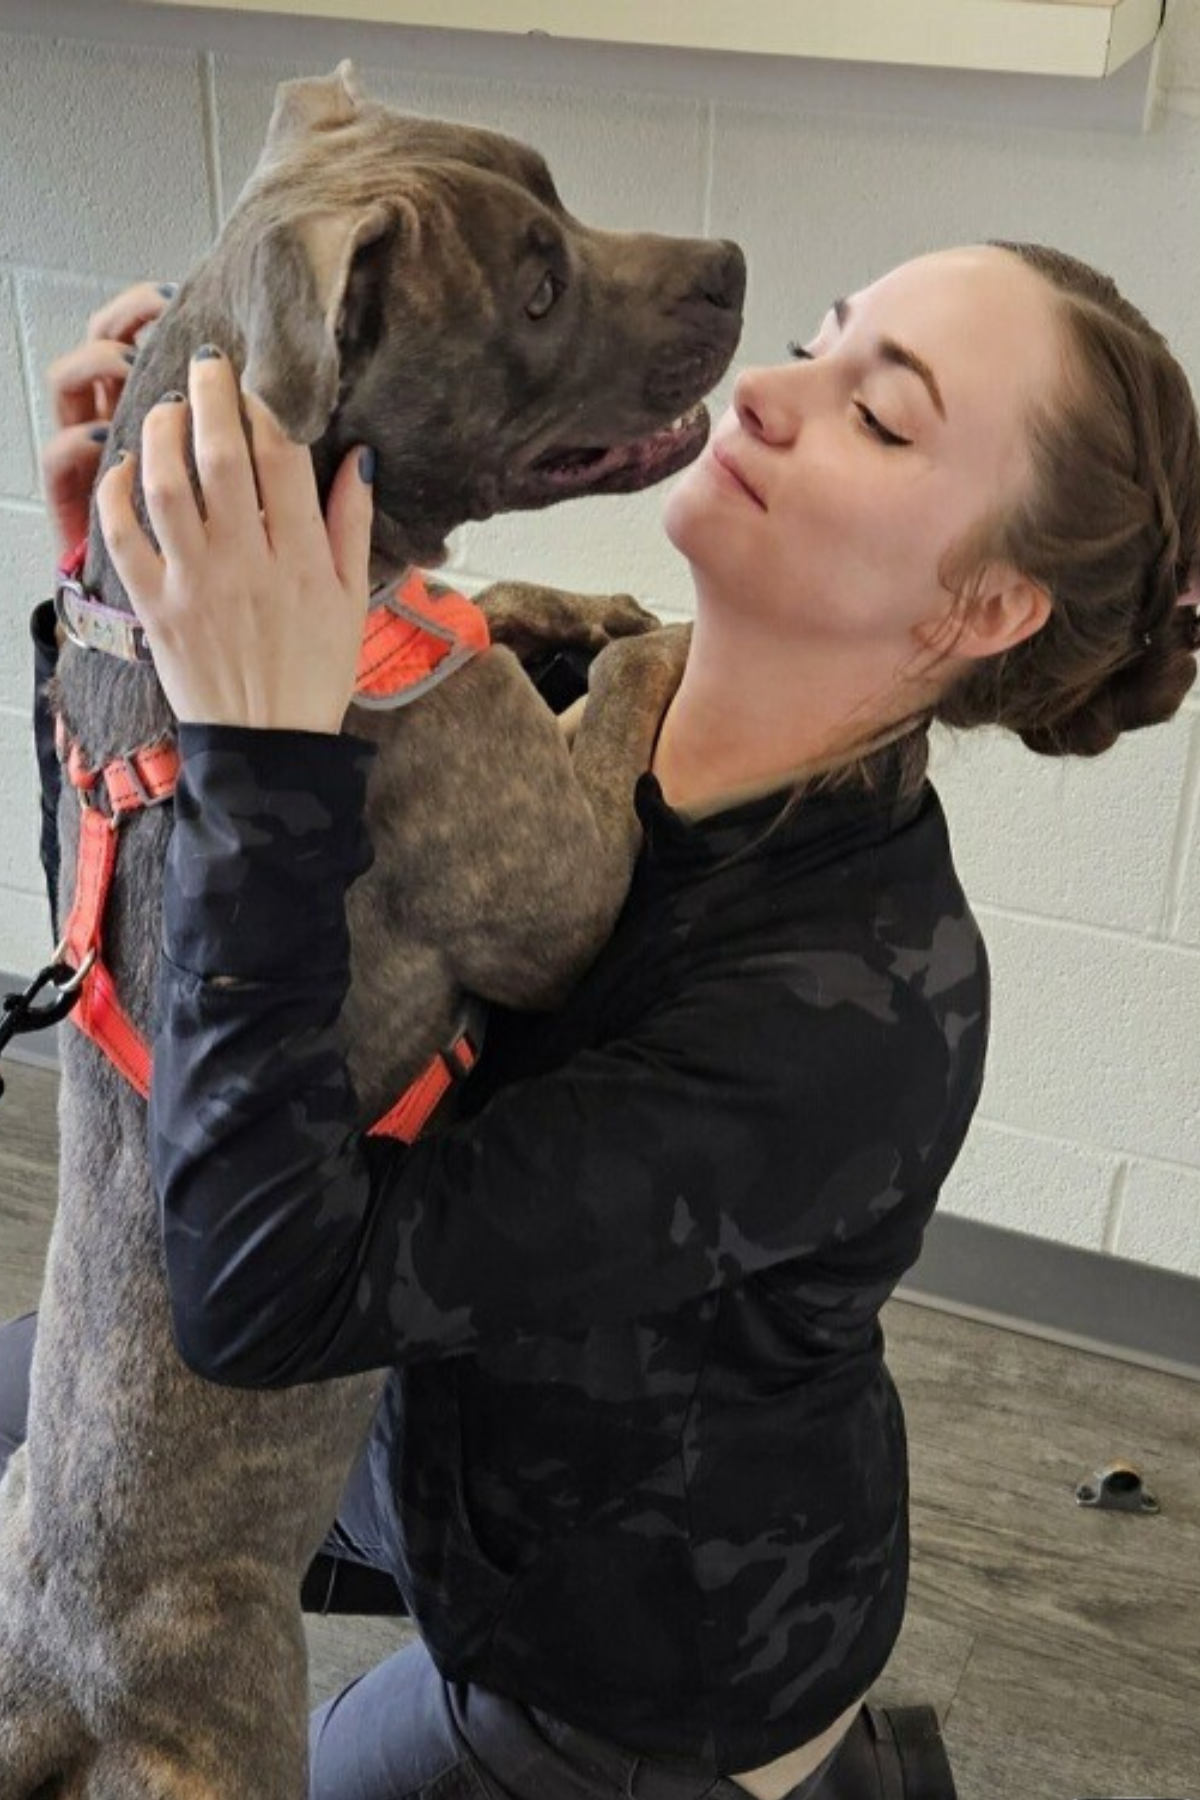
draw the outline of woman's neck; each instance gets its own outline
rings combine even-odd
[[[696,816],[815,775],[858,745],[876,747],[890,736],[904,735],[921,703],[914,690],[897,690],[894,652],[843,651],[826,641],[815,645],[806,657],[794,643],[781,646],[776,631],[756,632],[753,625],[723,609],[715,618],[700,605],[682,682],[662,722],[652,766],[670,806]]]

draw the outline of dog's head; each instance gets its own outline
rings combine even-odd
[[[325,479],[347,447],[361,440],[377,449],[376,549],[385,561],[434,564],[453,526],[502,511],[540,507],[575,495],[638,490],[676,471],[698,454],[708,431],[701,400],[725,371],[740,336],[745,264],[733,244],[589,230],[564,210],[542,157],[512,139],[474,127],[407,117],[359,97],[345,63],[329,78],[286,83],[279,90],[265,151],[221,239],[223,299],[244,351],[245,377],[295,439],[311,443]]]

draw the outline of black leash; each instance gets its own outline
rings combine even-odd
[[[83,982],[94,960],[95,952],[90,951],[80,969],[75,970],[59,958],[56,950],[55,960],[40,971],[23,991],[4,995],[0,1001],[0,1056],[14,1037],[48,1028],[64,1020],[77,1002]],[[56,999],[40,1004],[35,1004],[46,987],[54,988]],[[0,1098],[5,1094],[4,1082],[0,1077]]]

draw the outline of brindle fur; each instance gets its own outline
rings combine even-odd
[[[60,1199],[39,1318],[28,1442],[0,1489],[0,1800],[298,1800],[306,1788],[306,1662],[297,1586],[334,1513],[343,1479],[368,1427],[382,1377],[372,1375],[278,1392],[237,1392],[198,1380],[181,1363],[172,1338],[146,1150],[145,1106],[90,1044],[69,1030],[63,1060]],[[540,500],[521,471],[546,446],[623,440],[668,423],[709,389],[727,365],[740,328],[741,257],[731,246],[590,231],[564,212],[536,153],[490,132],[402,117],[357,97],[344,65],[333,77],[281,87],[263,159],[214,250],[185,284],[133,368],[106,455],[138,443],[143,415],[163,391],[185,387],[189,355],[206,340],[228,353],[295,439],[312,443],[323,487],[349,444],[377,446],[377,571],[439,560],[446,531],[463,520]],[[410,708],[387,714],[352,711],[347,725],[380,745],[367,803],[376,864],[352,892],[353,986],[344,1021],[364,1121],[390,1102],[446,1033],[462,989],[517,1006],[552,1006],[596,954],[623,896],[638,838],[629,795],[681,666],[678,637],[653,631],[615,645],[600,658],[574,756],[510,650],[497,646]],[[55,695],[71,733],[92,765],[169,731],[173,720],[152,671],[68,648]],[[162,867],[171,818],[160,808],[125,826],[105,946],[130,1013],[152,1032]],[[483,597],[499,638],[586,641],[646,631],[652,620],[624,596],[588,601],[543,590],[504,586]],[[572,282],[542,333],[527,332],[515,297],[540,236],[566,258]],[[110,605],[128,605],[95,529],[87,578]],[[61,810],[64,903],[71,901],[79,805],[69,788]]]

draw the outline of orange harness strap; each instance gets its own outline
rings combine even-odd
[[[67,748],[59,721],[58,740],[67,778],[79,793],[82,806],[74,902],[63,933],[62,953],[78,969],[91,957],[76,1006],[68,1016],[97,1044],[144,1099],[149,1093],[151,1058],[148,1046],[120,1004],[112,975],[103,959],[102,927],[114,873],[121,825],[131,813],[167,801],[174,793],[179,761],[173,745],[160,744],[115,760],[98,773],[87,769],[77,745]],[[101,783],[107,793],[110,810],[106,813],[97,806],[97,790]]]
[[[55,727],[59,758],[82,803],[74,901],[54,961],[67,960],[83,974],[77,1004],[68,1016],[89,1037],[144,1099],[148,1097],[152,1068],[151,1048],[123,1009],[102,952],[102,928],[115,871],[120,828],[132,814],[172,799],[180,768],[174,742],[164,741],[117,757],[98,771],[87,768],[78,745],[68,743],[61,718]],[[489,645],[487,623],[477,607],[451,590],[433,592],[417,572],[375,601],[368,616],[358,673],[357,704],[389,708],[410,702]],[[414,1142],[449,1089],[468,1074],[479,1056],[473,1020],[464,1023],[367,1134]],[[86,632],[89,597],[84,593],[73,618],[79,632]],[[70,579],[76,578],[83,560],[79,551],[64,567]],[[81,647],[113,649],[109,644],[73,635]],[[101,790],[107,798],[107,811],[98,804]],[[114,650],[133,659],[132,650]]]

